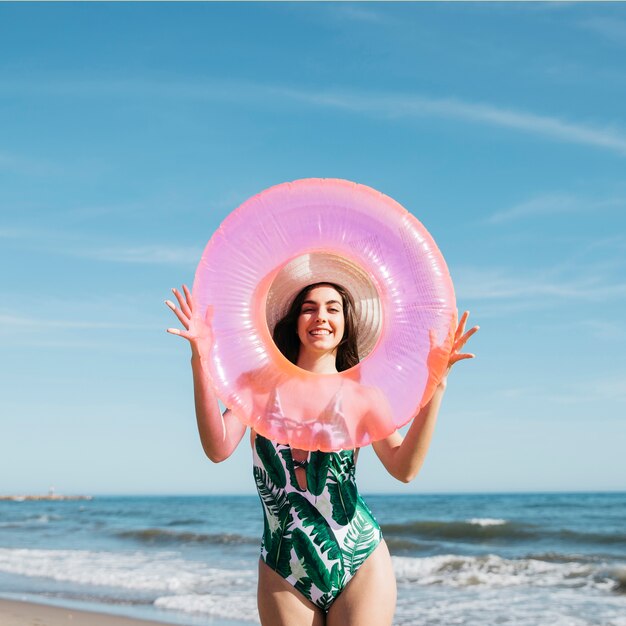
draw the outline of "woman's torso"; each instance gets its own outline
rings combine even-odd
[[[302,469],[296,467],[300,451],[294,451],[289,445],[277,443],[253,432],[253,473],[264,511],[264,530],[261,551],[261,559],[318,605],[327,608],[382,539],[379,525],[358,492],[355,477],[356,450],[345,450],[334,452],[310,451]]]

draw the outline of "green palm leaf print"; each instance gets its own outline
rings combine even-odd
[[[333,595],[329,593],[326,593],[319,597],[318,604],[323,606],[326,611],[328,611],[334,599]]]
[[[356,484],[352,481],[338,481],[336,475],[328,476],[328,490],[332,507],[332,518],[339,524],[344,526],[348,524],[354,515],[356,507],[358,495]]]
[[[311,452],[309,462],[306,469],[307,488],[310,493],[316,496],[321,495],[324,489],[330,463],[330,454],[319,451]]]
[[[343,561],[344,567],[353,576],[358,569],[378,544],[379,530],[372,522],[372,518],[367,515],[361,507],[357,507],[355,514],[348,532],[345,537],[342,549],[343,553]]]
[[[285,578],[290,574],[290,551],[289,542],[284,539],[286,533],[288,533],[293,523],[289,502],[284,492],[273,484],[264,470],[254,466],[253,471],[259,494],[266,510],[264,518],[264,532],[263,543],[267,553],[266,561],[268,565],[278,572]]]
[[[280,533],[275,536],[276,547],[272,546],[271,558],[269,551],[266,560],[267,564],[280,574],[285,580],[291,573],[291,567],[290,563],[291,553],[291,543],[285,539],[285,534],[287,534],[292,523],[292,519],[288,517],[285,523],[285,527],[282,528]]]
[[[272,531],[269,524],[268,520],[266,516],[264,516],[263,545],[268,551],[271,547],[272,543]]]
[[[273,483],[278,487],[283,488],[286,486],[286,477],[284,469],[280,459],[276,453],[272,443],[265,438],[257,434],[255,440],[255,445],[257,453],[264,467]]]
[[[322,515],[308,500],[298,493],[293,492],[286,494],[292,506],[296,511],[303,527],[312,528],[313,541],[319,547],[322,554],[327,553],[325,556],[329,559],[341,559],[342,555],[341,551],[327,521]]]
[[[269,514],[280,521],[289,513],[289,503],[287,499],[285,491],[277,487],[270,479],[267,472],[261,468],[254,466],[253,473],[259,494],[267,509]]]
[[[331,569],[330,576],[333,586],[330,593],[325,593],[319,598],[318,603],[323,605],[326,611],[329,610],[333,600],[337,597],[345,585],[343,583],[344,573],[336,562]]]
[[[319,556],[310,538],[299,528],[295,528],[292,533],[292,544],[296,554],[299,558],[303,560],[303,566],[308,576],[317,587],[323,592],[330,592],[332,588],[333,580],[331,573],[324,562]]]
[[[294,584],[295,588],[299,590],[305,597],[310,598],[312,584],[313,582],[310,577],[306,577],[299,580]]]

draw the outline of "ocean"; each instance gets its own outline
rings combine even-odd
[[[518,626],[626,626],[626,493],[530,493],[520,494],[363,495],[381,525],[391,553],[398,584],[398,601],[394,624],[398,626],[452,625],[483,626],[510,624]],[[0,502],[0,597],[26,599],[195,626],[229,619],[235,624],[258,624],[256,605],[256,573],[262,530],[262,509],[258,496],[97,496],[92,500]]]

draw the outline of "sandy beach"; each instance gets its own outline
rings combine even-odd
[[[0,625],[5,626],[139,626],[162,626],[171,622],[143,620],[88,611],[65,608],[29,602],[0,599]],[[207,618],[206,623],[212,626],[244,626],[245,622],[218,620]]]
[[[70,624],[77,626],[162,626],[163,623],[129,618],[79,610],[63,608],[27,602],[0,599],[0,623],[4,626],[66,626]]]

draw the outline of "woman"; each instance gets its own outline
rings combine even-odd
[[[265,529],[259,566],[258,601],[259,615],[264,626],[391,626],[396,603],[396,587],[390,555],[377,523],[358,494],[354,480],[354,467],[358,450],[332,453],[308,452],[267,440],[251,430],[255,478],[265,513]],[[349,368],[359,362],[357,338],[359,322],[350,293],[337,283],[322,282],[305,285],[291,302],[289,310],[273,329],[274,340],[285,356],[301,368],[321,374],[332,374]],[[215,393],[208,382],[206,361],[212,337],[209,324],[194,313],[190,291],[183,285],[184,295],[173,289],[180,308],[170,301],[166,301],[186,330],[166,329],[189,340],[191,347],[197,422],[204,451],[213,462],[223,461],[231,455],[244,436],[246,428],[228,409],[221,415]],[[398,432],[372,444],[375,452],[388,472],[402,482],[408,482],[416,476],[425,459],[446,385],[448,371],[456,361],[475,356],[458,352],[479,326],[464,332],[467,310],[459,322],[446,372],[429,403],[416,416],[404,437]]]

